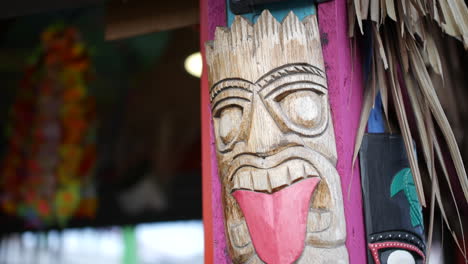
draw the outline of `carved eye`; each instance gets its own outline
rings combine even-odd
[[[414,264],[416,263],[414,258],[412,254],[405,250],[396,250],[391,253],[390,254],[387,261],[388,264]]]
[[[235,105],[231,105],[224,108],[220,111],[219,116],[219,123],[218,132],[220,137],[224,144],[230,143],[236,136],[239,133],[241,121],[242,121],[243,109],[239,106]]]
[[[289,118],[293,122],[297,125],[306,128],[312,128],[320,124],[321,119],[322,115],[321,95],[309,90],[304,90],[302,91],[297,91],[289,94],[283,97],[278,100],[280,104],[282,109]]]

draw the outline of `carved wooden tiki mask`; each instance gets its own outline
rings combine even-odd
[[[422,209],[418,199],[405,148],[403,139],[400,135],[382,134],[366,134],[363,139],[360,152],[361,174],[365,212],[368,254],[368,264],[420,264],[425,263],[425,242]]]
[[[317,21],[315,16],[310,16],[301,21],[291,12],[280,24],[268,11],[264,11],[254,26],[238,15],[231,28],[217,28],[214,41],[207,43],[207,59],[212,111],[215,133],[219,171],[223,188],[224,215],[229,248],[234,263],[261,263],[276,264],[299,263],[348,263],[347,249],[344,245],[346,233],[340,178],[335,166],[337,158],[333,126],[328,99],[328,91]]]

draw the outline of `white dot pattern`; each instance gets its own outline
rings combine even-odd
[[[423,263],[425,263],[425,256],[423,252],[417,247],[409,244],[398,242],[384,242],[380,243],[368,244],[369,248],[374,259],[375,264],[381,264],[378,254],[378,250],[386,248],[397,248],[409,250],[415,252],[420,255],[423,259]]]

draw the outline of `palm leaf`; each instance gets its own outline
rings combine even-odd
[[[458,203],[468,203],[468,178],[454,133],[436,92],[436,88],[453,79],[452,73],[443,69],[442,62],[447,63],[439,44],[448,40],[442,38],[434,39],[441,31],[462,42],[466,50],[468,50],[468,8],[464,0],[350,0],[349,16],[354,17],[348,21],[357,21],[361,32],[363,33],[362,20],[370,19],[371,27],[366,27],[364,34],[372,34],[373,45],[372,73],[378,75],[372,78],[377,81],[377,89],[381,91],[383,105],[388,127],[391,123],[388,115],[395,113],[398,121],[399,129],[404,139],[414,185],[420,205],[426,207],[422,181],[433,183],[425,185],[432,201],[430,211],[434,212],[434,200],[457,246],[466,258],[464,232],[463,228],[452,229],[448,221],[447,204],[442,203],[442,197],[451,196],[460,225],[468,220],[459,213]],[[367,123],[371,91],[375,91],[375,83],[367,82],[366,97],[356,141],[354,161],[359,150],[362,135]],[[458,180],[457,185],[461,188],[465,199],[456,201],[446,168],[449,162],[453,163]],[[434,169],[437,164],[441,168],[449,189],[449,193],[441,193],[438,176]],[[417,161],[414,148],[412,135],[418,135],[416,144],[423,154],[423,160]],[[446,144],[449,156],[444,160],[439,144]],[[417,219],[419,214],[414,206],[409,213],[412,218]],[[428,173],[419,174],[419,164],[425,164]],[[462,247],[453,230],[459,231],[463,242]],[[411,126],[407,116],[415,116],[415,125]],[[442,81],[439,85],[432,77],[438,74]],[[354,36],[354,23],[349,28],[350,36]],[[415,197],[408,196],[408,202]],[[438,138],[439,128],[442,133]],[[429,232],[433,232],[431,224]],[[408,95],[409,101],[404,97]]]

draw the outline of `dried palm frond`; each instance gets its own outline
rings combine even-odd
[[[364,101],[359,130],[357,134],[354,159],[358,153],[376,91],[380,91],[385,117],[388,123],[390,106],[396,115],[400,131],[403,137],[419,200],[422,206],[426,207],[426,199],[422,182],[433,182],[428,185],[431,190],[426,190],[431,200],[431,214],[434,212],[434,203],[437,203],[443,218],[457,245],[466,257],[463,223],[457,203],[468,204],[468,182],[467,175],[454,133],[437,95],[436,88],[445,84],[445,79],[450,78],[450,74],[443,71],[443,65],[435,34],[441,31],[457,39],[463,43],[465,50],[468,50],[468,8],[463,0],[349,0],[350,37],[354,37],[356,20],[361,34],[372,34],[373,47],[369,80],[366,84]],[[459,224],[459,237],[454,231],[447,217],[446,209],[442,200],[443,196],[452,198]],[[464,198],[462,202],[456,200],[446,166],[454,166]],[[449,195],[441,194],[436,164],[443,172],[444,184],[448,185]],[[414,144],[416,138],[426,166],[420,168],[416,156]],[[447,147],[450,159],[443,159],[441,144]],[[434,83],[430,73],[440,76],[441,82]],[[431,215],[429,236],[431,238],[433,216]],[[371,30],[365,30],[365,23],[370,23]],[[409,120],[409,116],[414,117],[414,126]],[[437,137],[439,129],[443,137]],[[426,174],[419,173],[423,168]],[[447,160],[454,164],[446,164]],[[460,236],[464,244],[460,244]],[[422,175],[428,175],[424,179]]]

